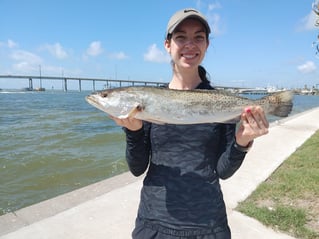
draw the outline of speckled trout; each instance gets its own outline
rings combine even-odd
[[[221,90],[176,90],[159,87],[133,87],[124,87],[109,89],[92,93],[86,97],[88,103],[112,116],[120,118],[134,117],[142,120],[160,124],[194,124],[220,122],[231,122],[235,123],[239,121],[241,112],[248,106],[257,105],[262,106],[266,114],[271,114],[282,117],[286,117],[291,112],[293,104],[292,102],[293,96],[292,91],[287,91],[277,92],[256,100],[252,100],[244,97]]]

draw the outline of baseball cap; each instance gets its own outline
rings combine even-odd
[[[208,35],[211,31],[210,28],[205,16],[197,10],[193,8],[188,8],[179,11],[174,14],[170,19],[167,26],[166,37],[170,34],[174,33],[173,32],[179,24],[183,21],[188,18],[193,18],[198,19],[205,27]]]

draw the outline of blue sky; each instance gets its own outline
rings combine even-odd
[[[14,74],[19,75],[39,75],[40,67],[42,75],[55,76],[102,78],[125,80],[159,81],[168,82],[172,74],[168,56],[165,51],[163,45],[166,26],[171,15],[178,10],[187,7],[195,7],[206,15],[213,30],[210,45],[203,63],[210,75],[213,84],[218,85],[252,87],[263,87],[272,86],[294,88],[319,84],[319,60],[312,42],[317,41],[318,29],[314,27],[315,16],[312,12],[312,0],[287,1],[287,0],[273,1],[235,0],[126,0],[109,1],[99,0],[84,1],[67,0],[44,1],[32,0],[0,0],[0,75]],[[20,88],[28,86],[25,80],[10,80],[0,79],[0,88]],[[44,81],[45,88],[57,83]]]

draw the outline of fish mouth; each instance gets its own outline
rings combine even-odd
[[[95,96],[96,95],[89,95],[85,97],[86,101],[93,106],[104,112],[109,113],[107,112],[106,112],[104,107],[100,104]]]
[[[88,103],[97,103],[97,101],[96,101],[94,96],[90,95],[86,96],[85,98]]]
[[[98,106],[99,105],[97,101],[94,96],[90,95],[89,95],[85,97],[86,101],[90,104],[94,106]]]

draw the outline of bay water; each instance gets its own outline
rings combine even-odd
[[[93,183],[127,171],[127,166],[125,160],[125,136],[121,128],[108,118],[106,114],[87,104],[84,97],[91,92],[72,92],[52,91],[38,92],[0,91],[0,215],[16,210]],[[293,115],[315,107],[319,107],[319,96],[305,96],[295,95],[294,102]],[[271,122],[278,118],[270,117]]]
[[[126,162],[124,157],[125,141],[122,129],[114,124],[112,120],[108,119],[107,115],[87,104],[84,98],[89,92],[3,92],[0,95],[0,215],[4,213],[18,209],[107,178],[127,170]]]

